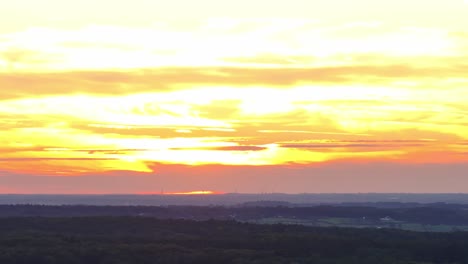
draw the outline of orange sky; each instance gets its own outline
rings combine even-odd
[[[164,3],[145,0],[99,1],[18,0],[0,4],[0,15],[5,22],[0,27],[0,192],[41,193],[153,193],[164,189],[169,193],[209,190],[220,192],[399,192],[468,192],[468,174],[460,168],[468,165],[468,33],[468,2],[461,0],[433,1],[385,1],[355,0],[308,1],[302,0],[274,1],[177,0]],[[250,181],[240,174],[250,175]]]

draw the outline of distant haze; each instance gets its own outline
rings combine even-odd
[[[359,203],[418,203],[422,204],[435,203],[468,204],[468,194],[406,194],[398,193],[376,194],[373,193],[361,194],[283,194],[275,193],[277,194],[233,194],[211,195],[0,195],[0,204],[8,204],[6,205],[19,204],[52,205],[90,205],[151,206],[184,205],[207,206],[234,206],[244,204],[251,204],[255,206],[262,206],[262,204],[272,206],[276,204],[301,206],[306,206],[322,204]]]

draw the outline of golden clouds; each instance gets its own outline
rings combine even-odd
[[[189,28],[181,29],[177,27],[177,23],[154,24],[139,28],[111,25],[88,25],[72,30],[68,30],[49,27],[32,27],[22,31],[2,35],[0,46],[0,63],[4,71],[54,71],[126,69],[164,67],[192,67],[196,66],[233,67],[292,67],[304,68],[330,66],[355,66],[364,63],[382,64],[382,59],[395,61],[390,64],[406,64],[408,58],[415,62],[414,57],[441,57],[466,55],[466,39],[459,37],[464,31],[455,26],[451,28],[444,28],[414,24],[402,25],[393,21],[391,23],[377,20],[345,22],[334,24],[328,22],[298,18],[266,18],[260,19],[232,18],[208,19],[204,22],[194,22]],[[375,60],[366,62],[361,59],[374,56]]]
[[[49,73],[0,73],[0,85],[3,89],[0,98],[5,99],[18,97],[43,96],[53,95],[86,94],[107,95],[170,91],[197,88],[225,87],[225,90],[233,90],[241,87],[260,88],[308,87],[353,86],[363,85],[382,89],[398,91],[402,87],[437,90],[442,86],[461,90],[467,82],[466,74],[468,67],[459,61],[442,59],[430,62],[421,60],[429,65],[424,66],[414,66],[402,64],[388,65],[367,65],[301,68],[244,68],[222,67],[204,67],[200,68],[178,67],[117,71],[92,71]],[[316,94],[319,98],[321,94],[329,94],[328,90],[334,88],[327,88]],[[354,86],[351,90],[360,88]]]
[[[249,165],[305,164],[331,162],[339,160],[453,163],[467,161],[467,146],[461,143],[468,139],[468,108],[465,101],[468,96],[467,38],[464,29],[377,19],[349,21],[333,21],[283,17],[253,19],[235,18],[208,19],[202,23],[174,23],[155,23],[142,26],[88,24],[69,29],[39,25],[0,35],[0,154],[0,169],[23,171],[32,169],[38,173],[68,175],[100,171],[124,170],[150,172],[152,163]]]
[[[33,97],[33,90],[23,89],[22,97],[2,101],[0,105],[1,123],[2,166],[9,168],[20,162],[27,164],[44,173],[73,174],[94,171],[119,170],[151,171],[147,164],[151,162],[177,163],[197,165],[206,164],[258,165],[323,162],[337,160],[395,160],[409,162],[425,161],[440,162],[439,153],[445,153],[445,162],[466,161],[466,146],[459,143],[467,139],[468,110],[462,101],[467,95],[465,90],[458,87],[448,87],[444,90],[407,85],[384,87],[370,83],[361,85],[345,84],[322,85],[317,83],[291,84],[287,87],[252,84],[239,86],[236,80],[255,82],[254,74],[245,69],[222,69],[200,70],[184,70],[194,73],[194,83],[184,88],[176,86],[158,91],[131,89],[112,95],[103,87],[89,85],[82,94],[76,95],[65,90],[53,91],[56,95],[44,93],[41,97]],[[112,72],[103,74],[77,73],[56,74],[70,80],[77,74],[101,83],[112,84]],[[128,84],[145,82],[144,76],[116,72],[116,81]],[[196,84],[197,78],[209,79],[225,73],[226,86]],[[307,78],[306,70],[297,69],[289,72]],[[149,74],[147,84],[158,78],[157,74]],[[253,72],[267,72],[272,69],[252,69]],[[176,74],[178,69],[171,69],[170,74]],[[412,78],[419,81],[417,71]],[[245,72],[253,76],[245,79]],[[181,68],[180,77],[185,72]]]

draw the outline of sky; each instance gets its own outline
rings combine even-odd
[[[41,0],[0,1],[0,32],[0,193],[79,193],[88,194],[129,193],[152,194],[200,191],[252,193],[435,192],[468,192],[468,16],[468,1],[458,0],[434,1],[326,0],[197,0],[152,1],[148,0]]]

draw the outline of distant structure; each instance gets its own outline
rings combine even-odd
[[[379,219],[382,221],[393,221],[393,219],[391,217],[387,216]]]

